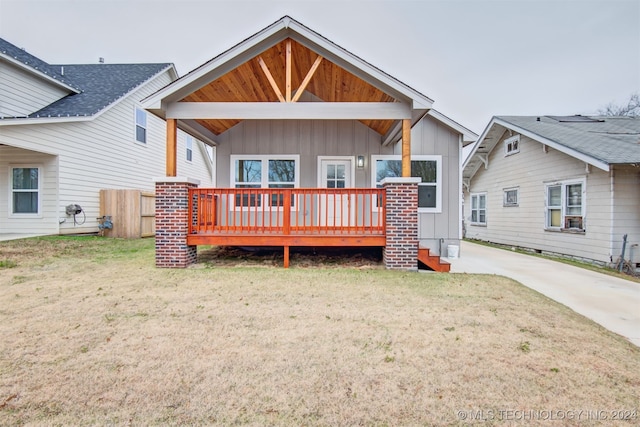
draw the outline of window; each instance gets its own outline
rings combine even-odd
[[[517,188],[511,188],[507,189],[504,189],[504,191],[503,206],[507,207],[511,207],[518,206],[519,204],[519,189]]]
[[[11,214],[15,215],[28,214],[40,214],[40,183],[41,171],[40,167],[34,166],[17,166],[10,168],[11,178],[11,199],[10,203],[11,209]]]
[[[299,186],[299,155],[291,155],[259,156],[243,155],[231,155],[232,185],[236,188],[294,188]],[[257,194],[246,195],[237,195],[235,205],[247,207],[258,207],[262,206],[263,201],[261,196]],[[274,194],[268,202],[269,207],[283,207],[282,195]]]
[[[583,179],[578,181],[570,181],[548,184],[546,186],[546,228],[560,230],[584,230],[585,200],[585,183]]]
[[[477,225],[486,225],[486,193],[477,193],[471,195],[471,223]]]
[[[192,161],[193,153],[193,137],[187,135],[186,142],[186,160],[190,162]]]
[[[520,152],[519,151],[520,134],[507,139],[504,141],[505,147],[505,154],[506,156]]]
[[[418,186],[418,211],[436,213],[441,212],[441,176],[442,172],[441,165],[441,156],[416,155],[411,157],[411,177],[419,177],[423,180]],[[402,165],[401,156],[372,156],[372,161],[375,166],[372,170],[373,175],[372,180],[376,182],[376,187],[381,188],[381,182],[384,178],[393,177],[402,177],[401,173]]]
[[[136,124],[135,128],[136,132],[136,141],[143,143],[146,143],[147,139],[147,115],[146,111],[136,108],[135,113],[135,124]]]

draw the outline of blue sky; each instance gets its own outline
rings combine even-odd
[[[288,15],[435,100],[435,108],[479,134],[493,115],[593,114],[610,102],[624,103],[631,93],[640,91],[640,0],[583,1],[579,0],[383,0],[320,1],[116,0],[0,0],[0,37],[51,63],[96,63],[101,56],[109,63],[136,62],[173,62],[181,76],[287,14]]]

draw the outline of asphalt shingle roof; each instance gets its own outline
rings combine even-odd
[[[170,63],[132,64],[87,64],[51,65],[8,42],[0,37],[0,53],[6,55],[79,91],[79,93],[73,93],[29,115],[28,118],[49,117],[65,117],[92,116],[127,94],[140,85],[170,66]]]
[[[18,47],[1,38],[0,39],[0,53],[1,53],[10,57],[16,61],[27,66],[77,90],[81,90],[71,79],[60,74],[60,68],[49,64]]]
[[[100,64],[78,65],[55,65],[59,68],[64,66],[64,73],[82,88],[82,92],[78,94],[73,94],[59,100],[30,115],[30,117],[87,116],[94,115],[132,90],[171,65],[167,63],[158,63],[156,64]]]
[[[640,117],[625,117],[593,116],[585,117],[581,120],[576,120],[576,116],[567,117],[566,121],[559,117],[554,118],[547,116],[499,116],[498,119],[524,129],[576,151],[608,164],[627,164],[640,163]]]

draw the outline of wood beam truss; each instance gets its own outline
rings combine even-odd
[[[300,98],[320,64],[323,58],[319,54],[314,63],[306,75],[300,86],[296,91],[295,95],[292,97],[293,90],[292,87],[292,48],[291,39],[286,40],[285,55],[285,94],[284,96],[273,76],[262,57],[258,57],[258,61],[261,68],[268,80],[277,97],[280,102],[297,102]]]

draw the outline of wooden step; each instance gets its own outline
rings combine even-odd
[[[439,256],[431,255],[429,249],[425,248],[418,248],[418,260],[426,266],[431,269],[438,272],[449,272],[451,266],[449,262],[442,260]]]

